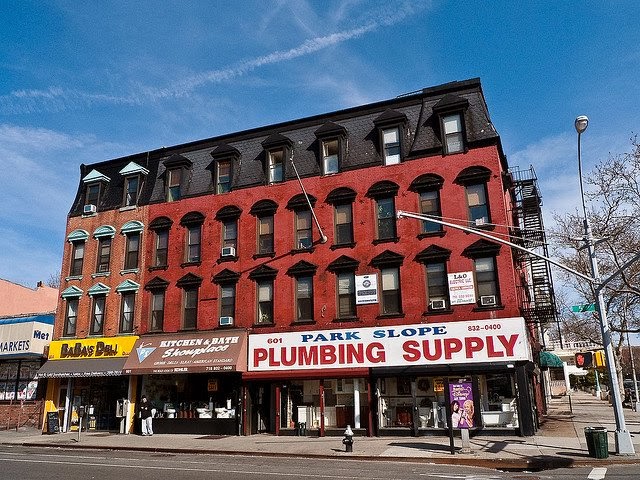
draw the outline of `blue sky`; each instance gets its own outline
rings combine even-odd
[[[586,113],[591,123],[583,138],[583,160],[587,169],[610,153],[629,151],[631,134],[640,133],[640,36],[635,2],[387,1],[172,1],[4,1],[0,1],[2,36],[0,43],[0,187],[0,278],[32,286],[60,270],[66,218],[79,181],[79,165],[390,98],[433,85],[480,76],[493,122],[501,136],[510,166],[535,167],[541,184],[547,225],[551,224],[551,212],[578,208],[574,117]]]

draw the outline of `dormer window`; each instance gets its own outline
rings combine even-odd
[[[406,117],[403,113],[389,109],[373,121],[379,131],[380,150],[384,165],[393,165],[401,162],[403,155],[403,140],[405,128],[407,121]]]
[[[141,180],[142,176],[147,175],[149,171],[134,162],[131,162],[118,172],[125,177],[124,186],[124,195],[123,204],[125,207],[132,206],[136,206],[138,203],[142,181]]]
[[[283,181],[283,173],[284,149],[278,149],[267,152],[268,158],[268,181],[270,184],[274,183],[278,183]]]
[[[82,180],[85,185],[85,193],[83,213],[86,214],[95,214],[100,203],[101,198],[104,191],[104,187],[110,180],[110,179],[93,168],[90,173],[85,176]]]
[[[444,134],[445,153],[449,154],[461,152],[465,149],[464,148],[462,125],[461,113],[457,113],[442,117],[442,127]]]
[[[314,133],[318,141],[322,175],[328,175],[337,173],[341,170],[341,166],[346,146],[346,132],[345,128],[332,122],[327,122],[317,129]]]
[[[383,146],[383,157],[385,165],[400,164],[400,132],[398,126],[393,128],[385,129],[382,130]]]
[[[271,135],[261,143],[265,151],[265,173],[268,184],[281,183],[286,177],[286,162],[293,145],[290,139],[278,133]]]
[[[213,181],[215,193],[220,194],[229,192],[232,190],[234,163],[238,161],[240,157],[240,153],[235,147],[222,143],[217,146],[211,153],[214,161],[206,168],[213,173]]]
[[[441,139],[443,147],[443,155],[465,152],[465,136],[464,113],[468,106],[468,100],[453,94],[447,94],[434,105],[433,112],[439,116],[440,122]]]
[[[168,159],[163,162],[163,163],[166,168],[165,176],[166,196],[166,201],[169,202],[180,200],[185,194],[184,190],[187,178],[186,177],[187,170],[192,167],[192,162],[182,155],[174,154]]]
[[[182,168],[175,168],[168,171],[167,180],[167,201],[171,202],[179,200],[181,198],[181,194]]]

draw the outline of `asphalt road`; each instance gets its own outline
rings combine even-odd
[[[640,478],[640,466],[616,466],[605,468],[579,468],[552,470],[541,472],[501,472],[488,469],[403,462],[350,460],[346,459],[325,460],[221,455],[161,454],[139,452],[75,450],[13,446],[0,446],[0,480],[124,480],[128,479],[143,480],[169,479],[174,480],[225,480],[314,479],[410,480],[416,479],[427,480],[545,480],[549,479],[590,480],[635,480]]]

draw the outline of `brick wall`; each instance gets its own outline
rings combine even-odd
[[[43,401],[31,401],[29,402],[16,402],[0,404],[0,430],[16,429],[20,427],[28,427],[40,429],[42,424],[43,406]]]

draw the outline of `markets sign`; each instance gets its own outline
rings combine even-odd
[[[49,343],[53,335],[53,315],[49,316],[41,315],[42,316],[20,317],[0,319],[0,358],[4,356],[19,355],[43,355],[45,348]]]
[[[120,337],[102,337],[55,341],[51,342],[49,349],[49,360],[55,360],[97,358],[105,358],[128,357],[138,337],[139,336],[124,336]]]
[[[475,290],[473,276],[473,272],[468,272],[448,273],[448,285],[451,305],[471,304],[476,303]]]
[[[532,360],[523,317],[511,318],[380,327],[309,331],[249,335],[249,371],[260,371],[343,368],[459,364]]]

